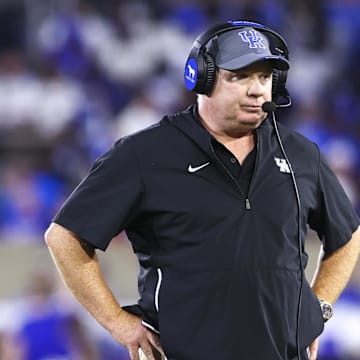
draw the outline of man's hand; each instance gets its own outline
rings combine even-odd
[[[120,343],[128,349],[131,360],[139,360],[139,349],[141,349],[146,356],[148,360],[156,360],[153,348],[157,349],[161,354],[165,354],[160,344],[159,337],[143,326],[140,318],[127,312],[122,310],[115,321],[112,328],[111,335]]]
[[[147,356],[148,360],[156,360],[153,352],[154,348],[163,353],[158,337],[142,325],[140,318],[128,313],[123,310],[107,284],[100,269],[99,260],[94,247],[67,229],[58,224],[52,223],[46,233],[46,242],[52,257],[65,283],[75,297],[84,307],[118,342],[127,347],[132,360],[139,360],[139,355],[138,350],[142,349],[143,353]]]
[[[319,345],[319,338],[318,338],[313,341],[313,342],[309,347],[309,359],[312,360],[316,360],[317,358],[318,349]]]

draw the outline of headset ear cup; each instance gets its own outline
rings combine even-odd
[[[196,83],[193,89],[193,91],[197,93],[202,94],[203,92],[204,83],[206,78],[206,66],[205,59],[202,51],[194,58],[196,61]]]
[[[214,61],[211,55],[204,51],[201,51],[196,59],[197,63],[197,81],[195,86],[194,91],[199,94],[204,94],[208,95],[211,91],[213,87],[215,82],[216,70],[216,66]]]
[[[289,94],[287,88],[286,90],[287,73],[289,72],[275,69],[273,70],[272,91],[272,99],[276,104],[279,97],[285,97],[285,98],[289,97]]]
[[[207,71],[206,72],[206,76],[204,86],[204,90],[203,94],[210,95],[215,85],[216,77],[216,67],[215,62],[212,56],[208,53],[204,53],[204,56],[206,60],[206,67]]]
[[[279,71],[277,70],[273,70],[272,75],[272,99],[275,103],[278,97],[278,89],[279,75]]]

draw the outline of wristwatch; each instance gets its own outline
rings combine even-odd
[[[319,299],[319,302],[323,317],[324,321],[325,322],[326,322],[332,317],[333,313],[333,309],[332,305],[328,302],[322,299]]]

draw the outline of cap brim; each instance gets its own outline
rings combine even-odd
[[[272,55],[270,56],[260,57],[253,54],[247,54],[245,55],[220,64],[215,64],[220,68],[232,71],[240,69],[261,61],[266,61],[271,62],[272,68],[280,70],[288,70],[290,66],[289,61],[283,57]]]

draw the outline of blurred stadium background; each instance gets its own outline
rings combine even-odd
[[[262,22],[283,34],[289,45],[292,66],[287,84],[293,99],[293,107],[278,113],[279,120],[296,129],[317,143],[338,175],[356,209],[360,213],[360,69],[358,62],[360,55],[360,2],[356,0],[192,0],[145,1],[137,0],[0,0],[0,312],[0,360],[97,360],[128,359],[126,351],[116,344],[71,298],[59,280],[43,242],[43,233],[58,207],[87,171],[94,159],[118,138],[159,120],[163,114],[182,109],[194,100],[194,95],[185,92],[182,82],[183,66],[195,36],[215,22],[242,19]],[[327,324],[321,342],[319,360],[360,360],[360,273],[359,265],[350,283],[336,305],[334,318]],[[125,235],[121,234],[111,245],[111,250],[100,256],[107,277],[115,293],[124,305],[137,300],[136,279],[137,267]],[[320,244],[314,234],[310,234],[307,244],[310,259],[306,275],[312,277]]]

